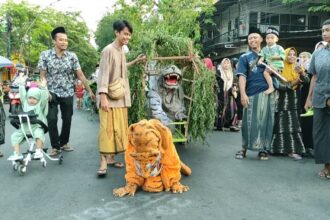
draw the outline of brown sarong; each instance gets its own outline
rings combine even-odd
[[[107,113],[100,108],[99,111],[100,124],[99,137],[99,152],[107,154],[112,153],[110,154],[115,154],[126,151],[128,140],[128,117],[127,108],[110,108]]]

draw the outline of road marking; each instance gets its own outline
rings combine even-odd
[[[172,195],[166,194],[168,195],[161,195],[159,198],[155,198],[155,195],[151,196],[147,195],[139,195],[133,198],[125,198],[125,201],[113,201],[105,203],[102,207],[92,207],[85,210],[81,213],[77,214],[72,214],[68,216],[62,216],[57,219],[61,220],[65,220],[72,219],[77,220],[102,219],[113,220],[118,219],[122,219],[126,216],[133,216],[133,214],[138,212],[142,213],[142,209],[150,209],[146,213],[147,216],[171,216],[175,215],[179,213],[179,209],[189,206],[189,205],[193,203],[189,200],[182,198],[173,198]],[[128,205],[127,199],[136,199],[137,201],[133,203],[133,207]],[[140,206],[136,207],[137,203]]]

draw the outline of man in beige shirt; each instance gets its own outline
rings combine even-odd
[[[131,106],[130,90],[128,78],[127,67],[145,59],[145,55],[139,55],[136,59],[129,63],[126,63],[126,58],[123,46],[128,44],[129,41],[133,32],[131,25],[126,20],[117,20],[113,25],[116,37],[114,41],[103,49],[101,56],[100,67],[97,85],[98,85],[98,101],[100,122],[99,139],[100,167],[96,174],[99,176],[105,176],[107,172],[107,165],[120,168],[125,166],[122,162],[117,162],[114,158],[115,154],[125,152],[128,139],[128,121],[127,108]],[[125,95],[121,99],[115,100],[110,98],[108,94],[108,85],[119,78],[122,78],[125,90]]]

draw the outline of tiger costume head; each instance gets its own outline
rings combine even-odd
[[[134,146],[134,152],[130,153],[130,155],[134,160],[134,164],[138,175],[144,178],[153,177],[159,175],[162,169],[161,161],[163,156],[164,151],[164,147],[168,143],[165,143],[166,139],[161,137],[166,134],[166,127],[162,125],[160,121],[156,120],[143,120],[129,127],[128,138],[131,145]]]

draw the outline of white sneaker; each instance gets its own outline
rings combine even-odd
[[[43,154],[41,149],[36,149],[36,150],[33,157],[34,159],[38,159],[43,158]]]
[[[12,161],[21,160],[23,159],[23,155],[21,154],[17,154],[16,152],[12,152],[14,153],[6,160]]]

